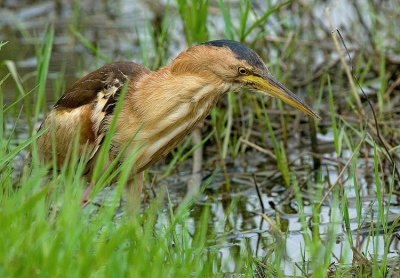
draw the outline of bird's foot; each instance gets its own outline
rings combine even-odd
[[[86,189],[82,197],[81,202],[81,207],[84,208],[90,203],[89,200],[89,196],[92,191],[93,187],[93,185],[91,182],[90,184]]]
[[[81,203],[80,203],[83,210],[89,203],[90,203],[88,199],[86,199],[82,198]]]

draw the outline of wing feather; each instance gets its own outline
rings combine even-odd
[[[73,84],[56,103],[53,109],[46,118],[41,126],[47,126],[55,123],[57,128],[57,134],[60,134],[56,138],[57,144],[56,148],[57,154],[61,153],[58,164],[63,163],[64,158],[63,154],[73,140],[74,130],[78,130],[77,126],[81,128],[80,139],[80,149],[87,149],[89,143],[91,155],[90,157],[93,158],[102,144],[109,127],[108,123],[114,112],[115,106],[122,88],[127,82],[133,82],[137,80],[144,74],[151,71],[140,65],[132,62],[118,62],[106,65],[88,74]],[[51,136],[48,134],[39,139],[39,147],[43,160],[50,160],[52,155]],[[69,124],[68,117],[73,120]],[[77,115],[73,119],[71,115]]]

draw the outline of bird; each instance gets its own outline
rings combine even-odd
[[[248,46],[240,42],[222,39],[209,41],[192,46],[182,52],[166,66],[154,71],[132,61],[120,61],[105,65],[76,81],[61,97],[55,104],[43,121],[39,129],[47,129],[38,139],[38,150],[40,163],[60,166],[69,162],[69,156],[75,137],[79,136],[78,149],[78,156],[88,155],[86,175],[90,176],[105,138],[110,131],[111,121],[115,123],[105,167],[110,167],[112,161],[118,157],[120,163],[127,159],[135,149],[134,165],[129,174],[129,179],[126,186],[133,205],[139,203],[143,184],[143,172],[168,153],[203,121],[219,99],[229,92],[239,92],[244,88],[277,98],[315,119],[320,119],[319,115],[297,96],[275,79],[260,56]],[[81,200],[82,206],[88,205],[90,193],[94,185],[90,183]],[[117,114],[115,108],[121,96],[121,107]],[[51,164],[53,157],[56,161]]]

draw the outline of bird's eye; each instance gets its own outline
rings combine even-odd
[[[248,70],[247,69],[243,67],[239,67],[238,69],[238,73],[241,75],[247,75],[248,74]]]

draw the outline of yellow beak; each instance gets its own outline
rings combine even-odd
[[[320,119],[320,116],[317,114],[306,104],[299,98],[284,86],[276,80],[272,75],[268,74],[263,77],[253,75],[243,76],[244,81],[248,83],[251,87],[260,91],[265,94],[275,97],[310,116],[317,119]]]

